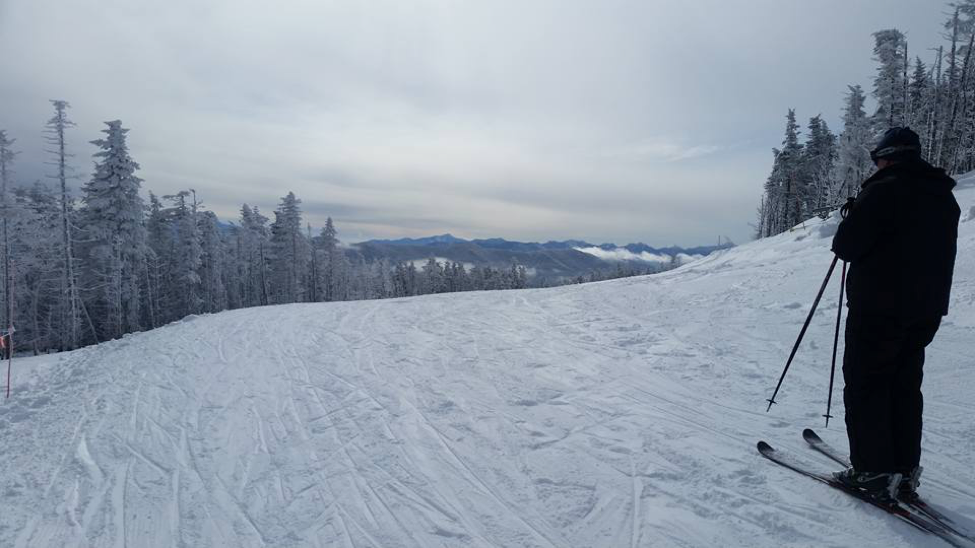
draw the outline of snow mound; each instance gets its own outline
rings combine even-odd
[[[836,219],[812,221],[780,236],[726,250],[659,275],[553,289],[445,295],[382,301],[268,307],[208,315],[72,353],[15,361],[13,396],[0,407],[0,546],[822,546],[918,546],[932,540],[862,503],[764,461],[754,449],[758,438],[794,451],[828,471],[834,466],[806,450],[799,434],[804,427],[822,427],[838,288],[834,280],[770,415],[764,407],[828,265]],[[929,351],[926,371],[925,494],[960,523],[975,531],[975,409],[969,388],[975,384],[975,223],[962,223],[951,314]],[[965,212],[975,204],[975,178],[968,177],[956,192]],[[845,448],[841,403],[832,426],[821,435]]]

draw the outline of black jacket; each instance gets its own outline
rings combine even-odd
[[[960,209],[952,192],[955,182],[944,171],[921,160],[889,165],[866,180],[846,219],[841,222],[833,241],[832,251],[850,264],[847,281],[848,303],[851,313],[887,316],[909,323],[937,317],[947,314],[956,250]]]

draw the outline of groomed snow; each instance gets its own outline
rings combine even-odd
[[[14,360],[14,394],[0,409],[0,546],[599,546],[943,546],[861,502],[766,462],[754,449],[760,438],[831,470],[836,467],[804,448],[800,430],[813,426],[830,442],[845,447],[840,378],[834,396],[836,419],[827,431],[822,428],[838,286],[834,280],[771,414],[764,407],[829,263],[834,221],[814,221],[781,236],[723,251],[665,274],[555,289],[444,295],[398,300],[267,307],[196,317],[150,332],[66,354]],[[925,382],[924,494],[971,530],[975,528],[975,230],[975,220],[963,222],[951,313],[929,351]],[[956,192],[965,214],[975,205],[975,178]],[[905,250],[904,261],[923,260],[923,250]]]

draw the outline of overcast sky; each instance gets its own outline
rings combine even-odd
[[[771,160],[771,148],[781,142],[787,108],[794,107],[802,123],[820,112],[836,131],[847,83],[871,88],[873,31],[894,27],[907,33],[911,54],[931,60],[947,10],[941,0],[587,0],[347,0],[0,0],[0,126],[18,141],[17,177],[24,183],[44,176],[42,126],[52,113],[48,98],[67,99],[77,127],[68,134],[79,177],[87,177],[102,121],[120,119],[130,130],[130,147],[146,189],[161,195],[192,187],[220,218],[234,221],[243,202],[259,206],[269,215],[282,195],[294,190],[313,226],[332,215],[344,240],[440,234],[525,240],[576,239],[599,242],[695,245],[714,242],[719,235],[747,241]]]

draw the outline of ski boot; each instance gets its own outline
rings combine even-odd
[[[896,496],[900,487],[903,475],[899,473],[880,473],[858,472],[852,468],[842,471],[833,473],[833,477],[844,486],[882,504],[889,505],[897,505],[897,500]]]
[[[911,503],[916,501],[920,497],[917,493],[917,487],[920,485],[919,478],[923,469],[920,465],[912,470],[904,474],[898,486],[897,493],[897,499],[906,503]]]

